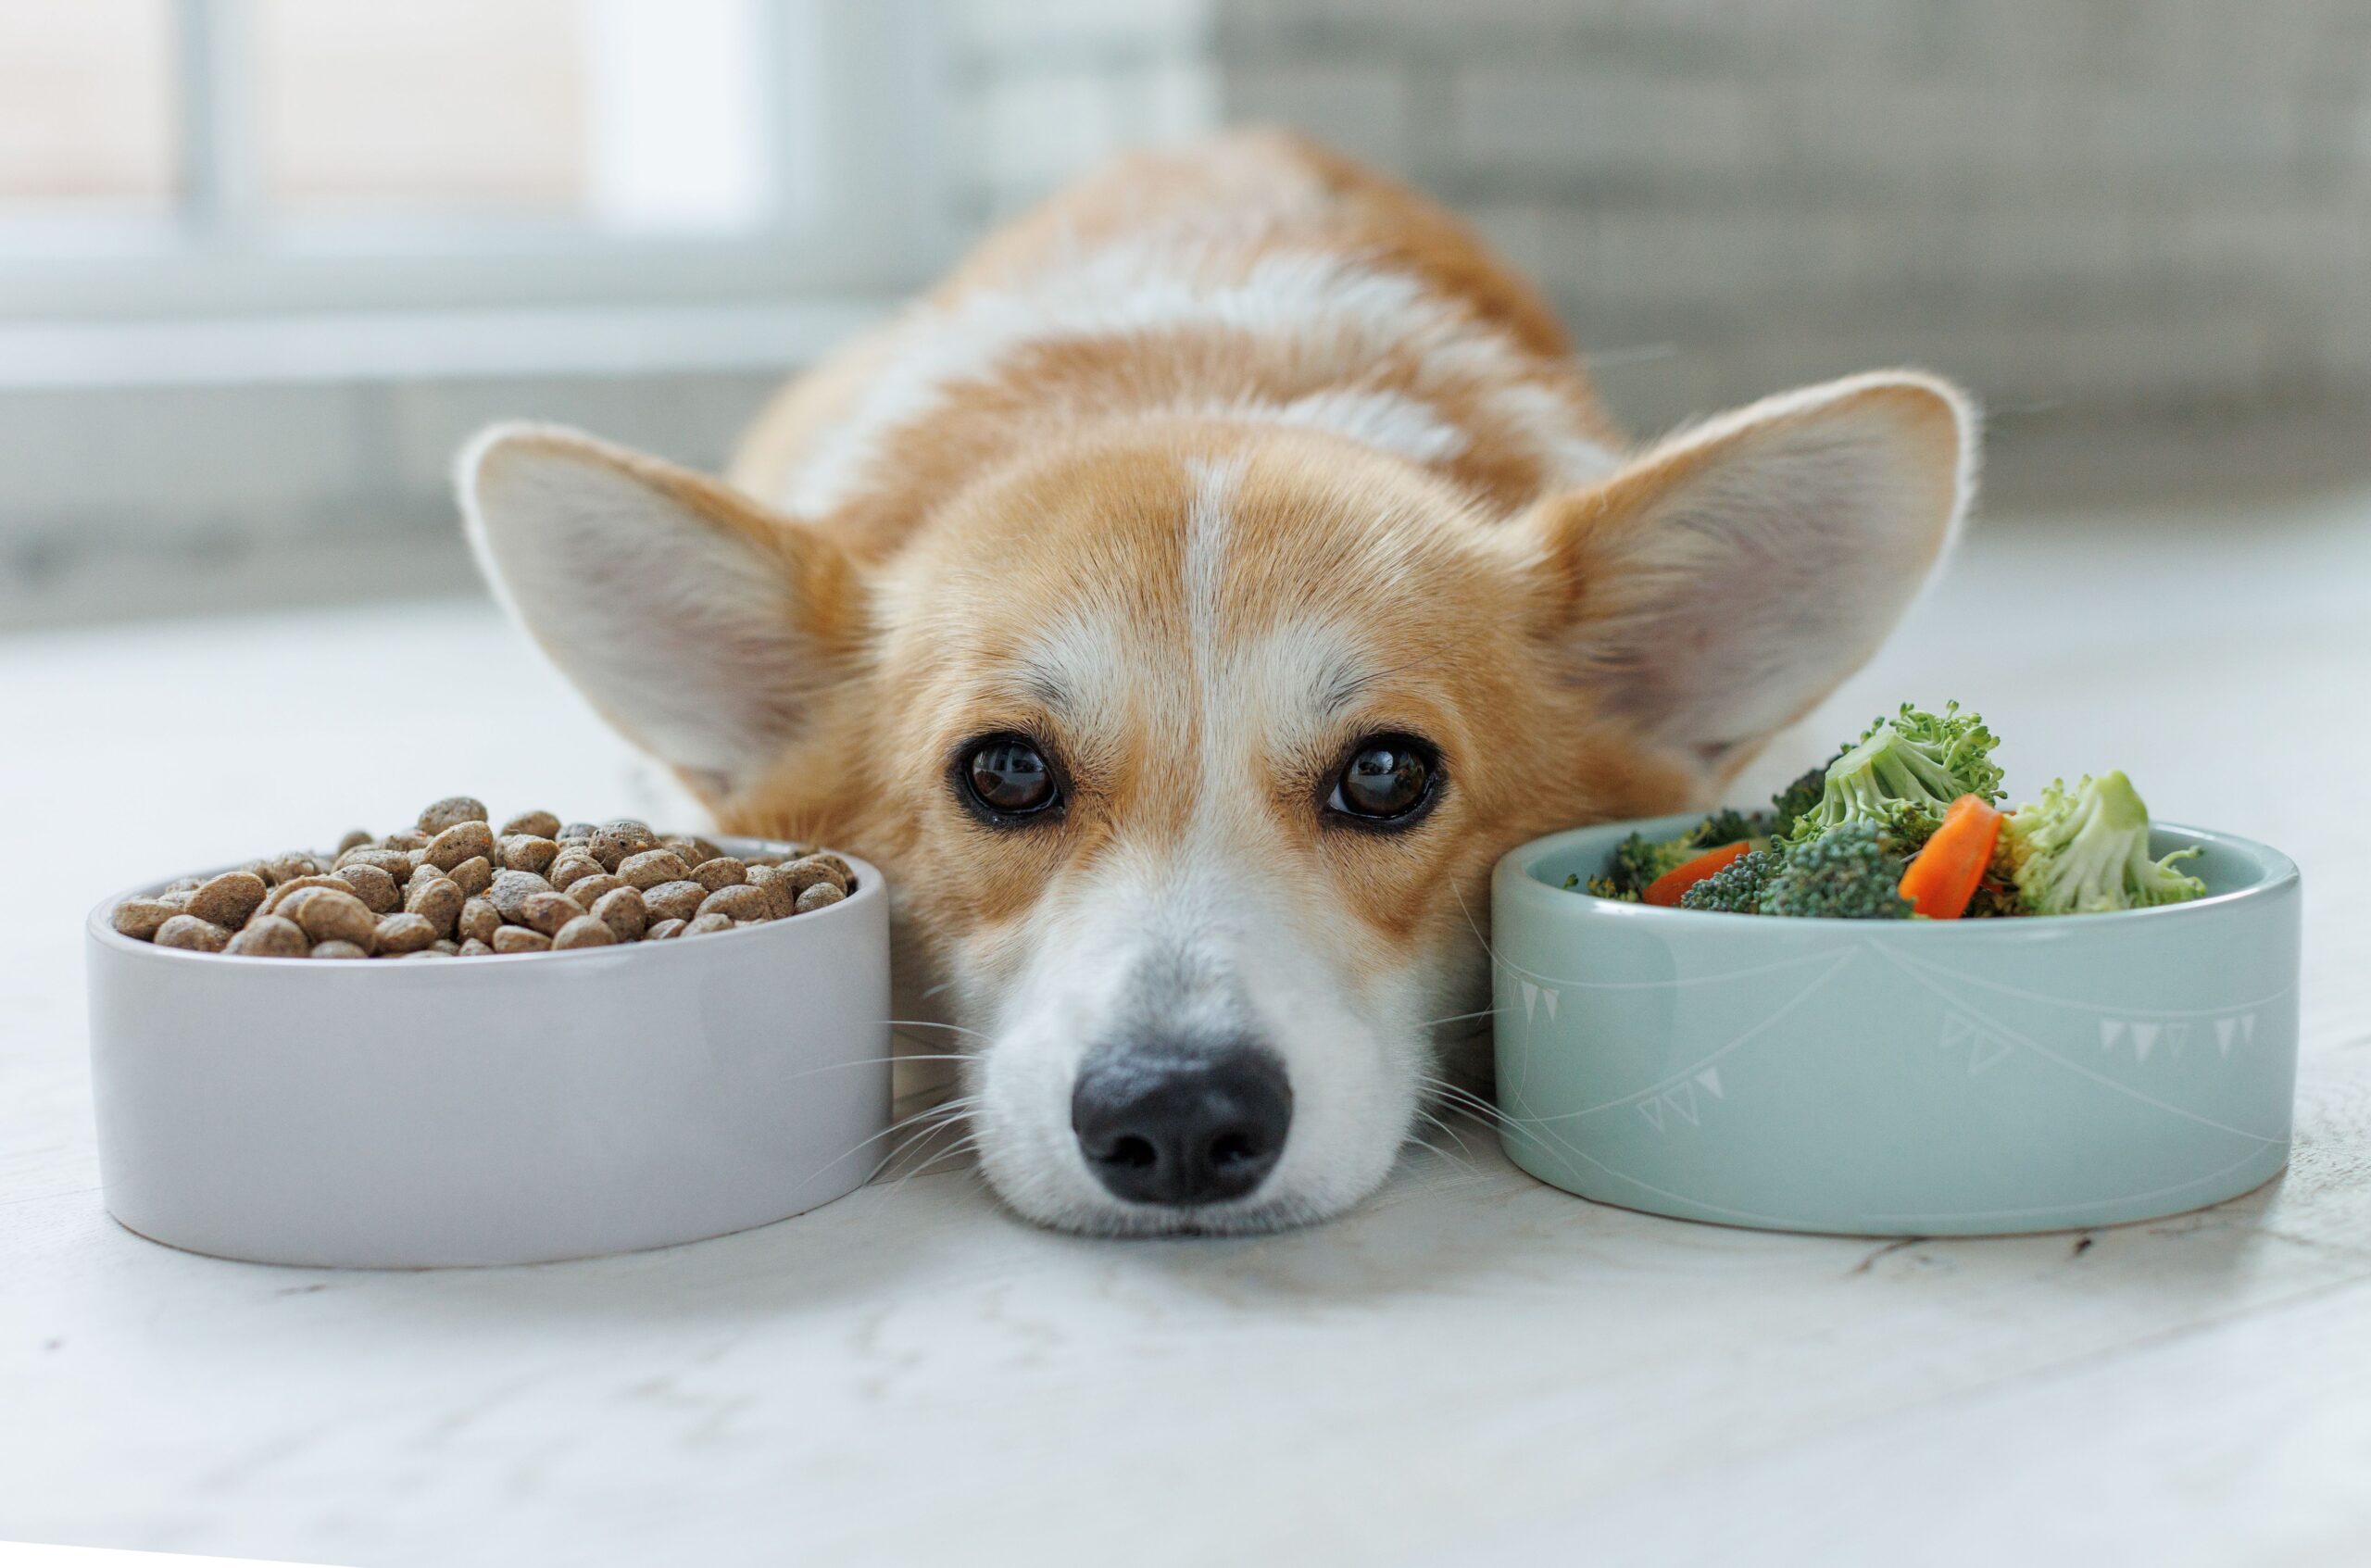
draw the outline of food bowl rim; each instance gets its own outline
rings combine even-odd
[[[2300,870],[2289,857],[2267,845],[2233,834],[2164,822],[2151,824],[2154,834],[2232,850],[2254,862],[2258,875],[2243,885],[2175,904],[2089,914],[1999,919],[1875,921],[1825,917],[1754,920],[1750,929],[1780,931],[1819,929],[1920,934],[1914,940],[1994,941],[2061,935],[2068,925],[2105,932],[2137,922],[2202,918],[2239,903],[2276,897],[2300,883]],[[1501,857],[1494,871],[1493,892],[1516,898],[1524,909],[1551,921],[1608,919],[1667,923],[1679,930],[1712,922],[1715,929],[1741,931],[1738,915],[1728,911],[1687,909],[1599,897],[1547,882],[1533,868],[1582,837],[1618,832],[1668,830],[1703,819],[1700,811],[1569,828],[1520,845]]]

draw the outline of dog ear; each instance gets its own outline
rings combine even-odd
[[[737,791],[776,759],[850,663],[861,598],[856,566],[833,541],[709,478],[559,427],[513,424],[485,430],[462,451],[456,482],[471,544],[495,590],[557,665],[621,732],[676,769],[711,805]]]
[[[1947,550],[1971,500],[1977,435],[1975,406],[1956,388],[1920,374],[1884,373],[1851,378],[1769,398],[1675,435],[1595,489],[1549,498],[1531,517],[1551,576],[1552,633],[1569,649],[1575,679],[1587,681],[1646,737],[1722,778],[1741,766],[1768,736],[1807,712],[1874,653]]]

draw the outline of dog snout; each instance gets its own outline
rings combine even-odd
[[[1095,1050],[1079,1072],[1073,1095],[1072,1123],[1085,1160],[1107,1190],[1128,1201],[1176,1208],[1237,1198],[1254,1190],[1278,1161],[1292,1121],[1292,1093],[1284,1067],[1269,1051],[1247,1042],[1213,1047],[1181,1048],[1147,1045],[1108,1046]]]

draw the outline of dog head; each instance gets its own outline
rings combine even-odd
[[[460,493],[482,561],[525,626],[614,724],[676,769],[731,830],[845,844],[889,867],[900,922],[936,959],[980,1047],[967,1066],[984,1170],[1010,1204],[1045,1223],[1103,1233],[1261,1229],[1338,1213],[1382,1181],[1425,1097],[1435,1024],[1485,1005],[1487,872],[1503,849],[1547,830],[1701,800],[1870,655],[1940,557],[1968,501],[1974,431],[1965,401],[1934,381],[1898,375],[1860,378],[1774,399],[1694,428],[1586,487],[1498,518],[1416,465],[1324,433],[1186,420],[1123,428],[1017,456],[891,541],[851,542],[698,477],[561,430],[508,426],[487,433],[462,458]]]

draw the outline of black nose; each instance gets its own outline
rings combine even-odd
[[[1255,1188],[1277,1161],[1288,1134],[1293,1098],[1283,1066],[1263,1049],[1238,1044],[1211,1048],[1174,1048],[1159,1046],[1103,1047],[1090,1055],[1074,1085],[1072,1114],[1074,1134],[1089,1166],[1108,1190],[1130,1201],[1172,1206],[1203,1204],[1242,1197]]]

